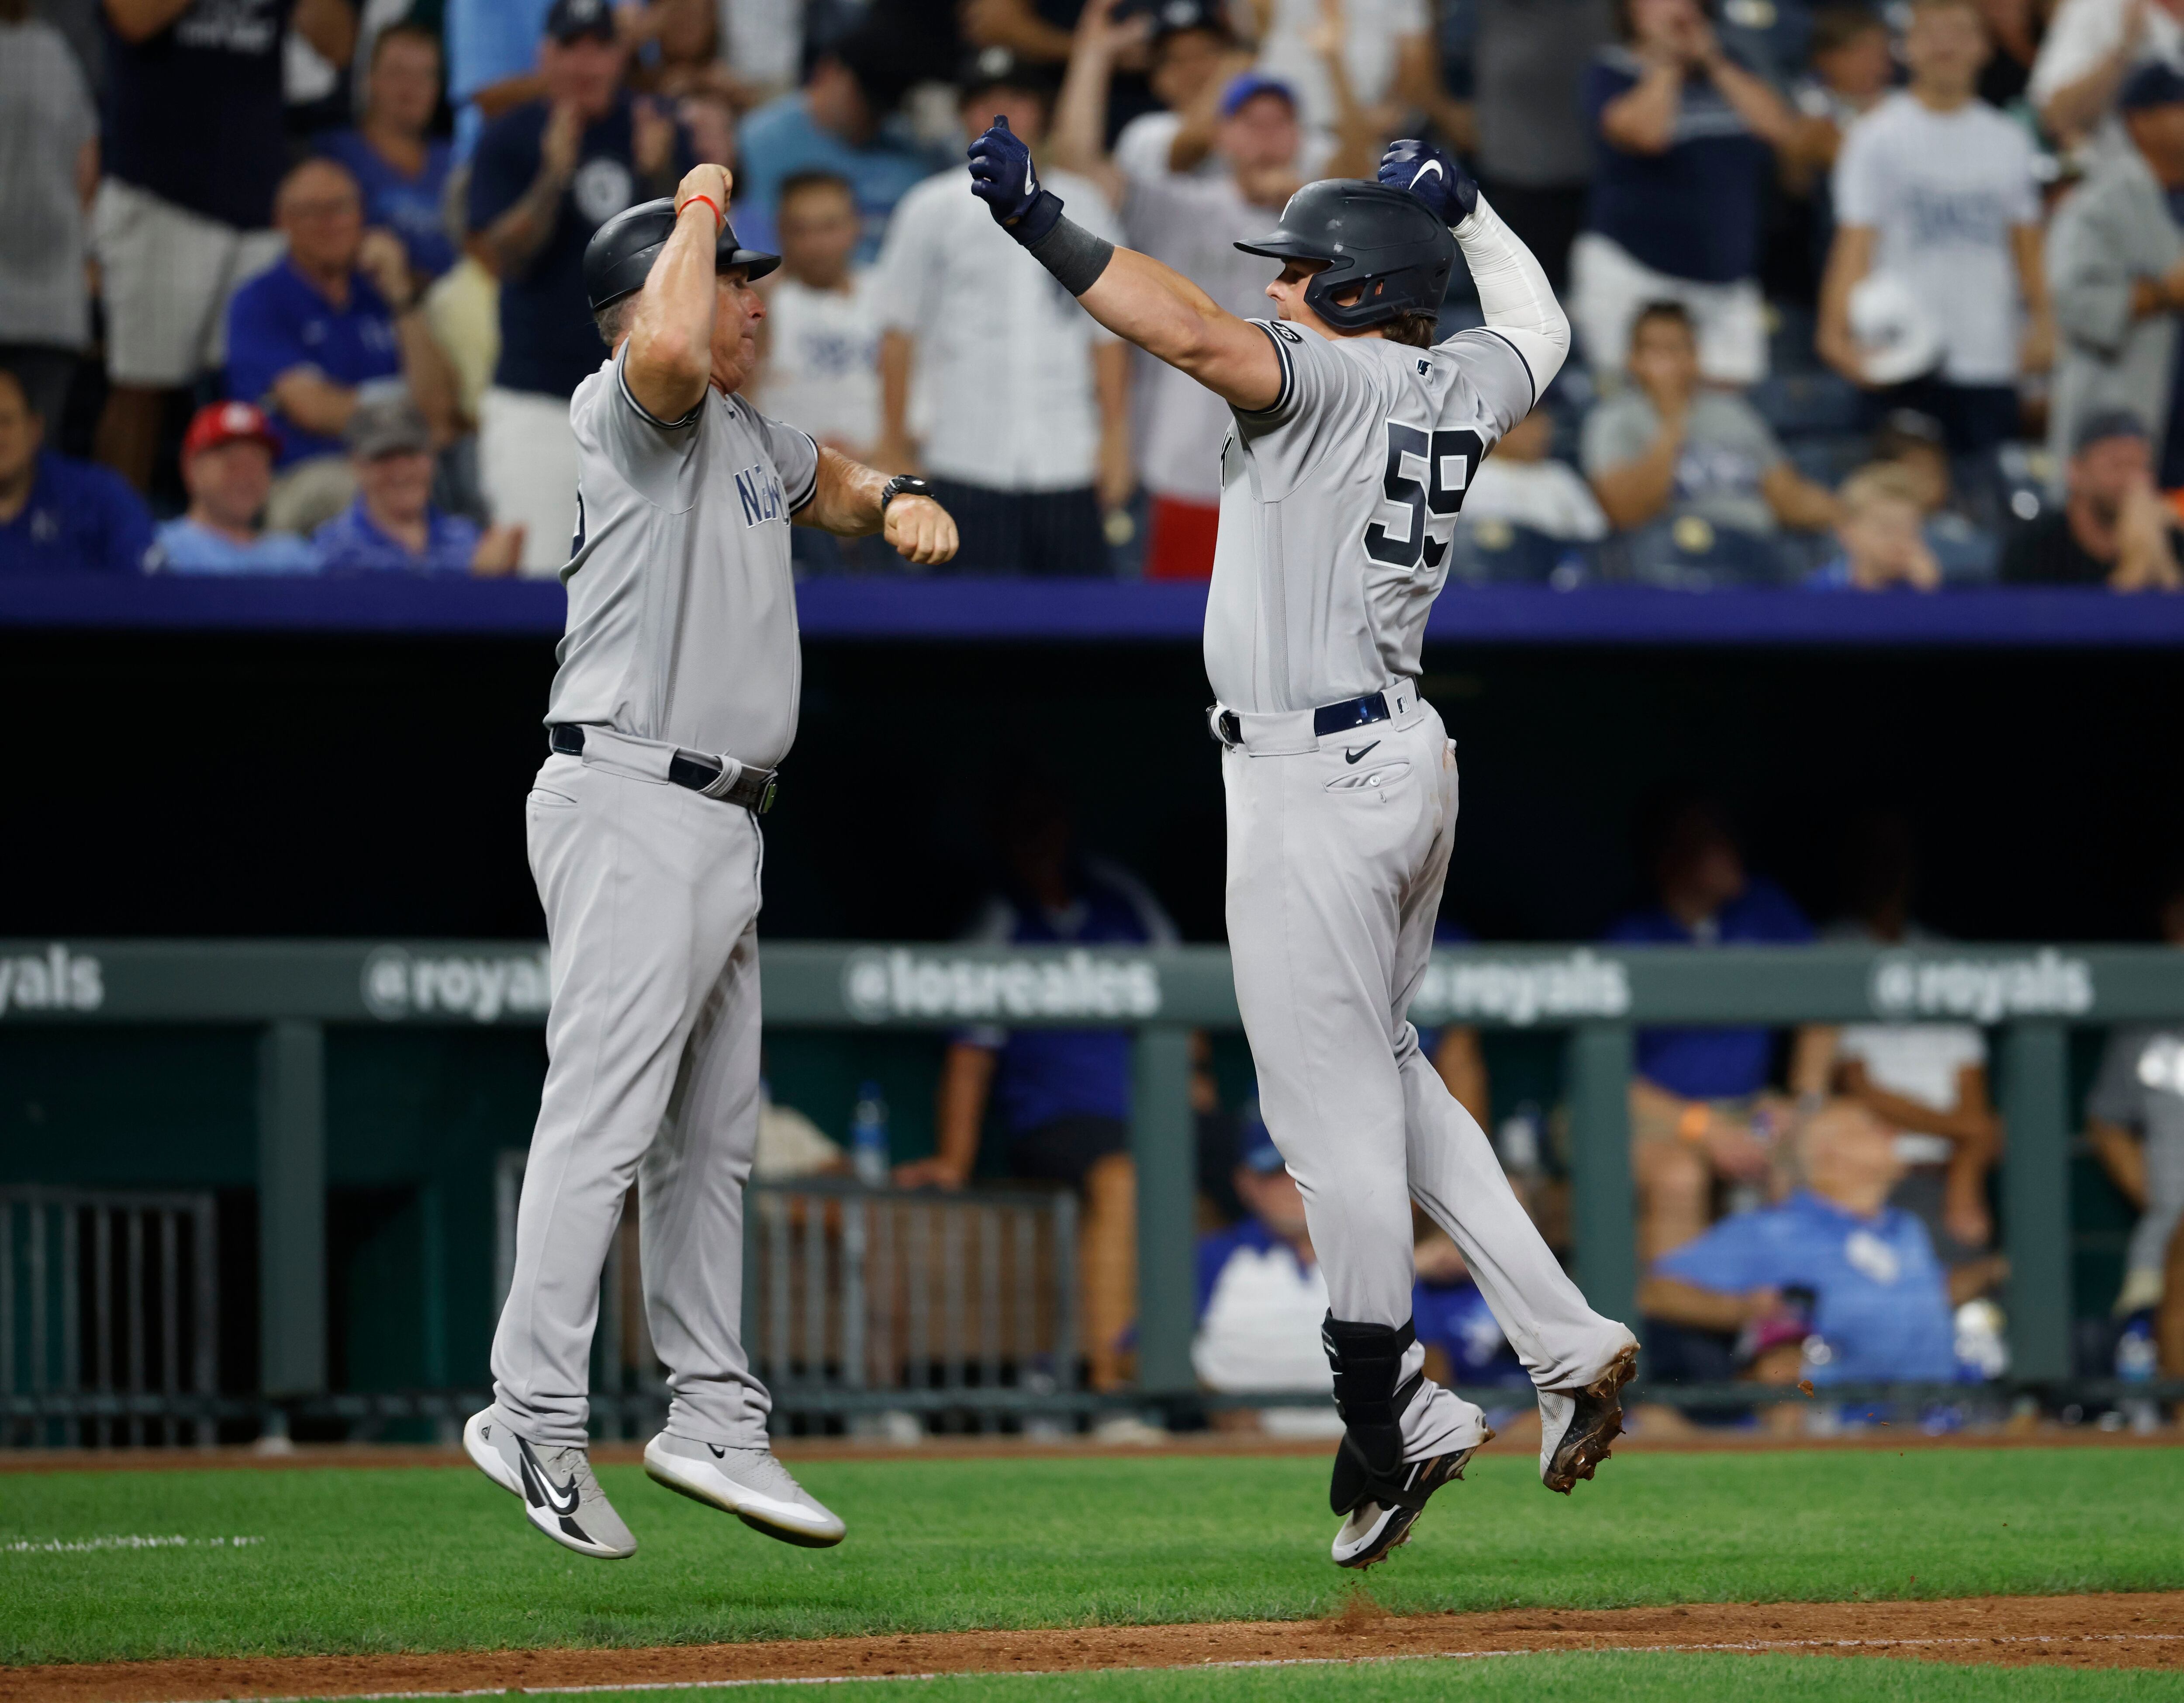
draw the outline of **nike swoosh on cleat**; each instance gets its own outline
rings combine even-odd
[[[726,1452],[725,1449],[722,1447],[707,1443],[708,1448],[716,1458],[724,1460]]]
[[[1361,749],[1352,751],[1346,747],[1345,755],[1346,763],[1354,765],[1375,748],[1380,741],[1375,740]]]
[[[517,1438],[526,1499],[548,1510],[565,1521],[576,1513],[581,1499],[577,1480],[573,1472],[566,1486],[555,1487],[545,1473],[526,1438]]]

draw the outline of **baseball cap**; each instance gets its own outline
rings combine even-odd
[[[421,413],[404,391],[393,390],[363,397],[353,414],[346,434],[350,452],[367,461],[398,453],[428,453],[432,447],[430,429]]]
[[[1045,68],[1023,58],[1006,46],[996,44],[979,48],[967,57],[959,68],[956,81],[961,98],[967,99],[986,90],[1003,87],[1045,95],[1052,92],[1052,78]]]
[[[2121,111],[2129,112],[2184,103],[2184,74],[2165,61],[2154,60],[2136,68],[2122,83],[2116,101]]]
[[[610,42],[617,37],[612,10],[605,0],[554,0],[545,20],[544,34],[554,41],[564,44],[588,36]]]
[[[2071,438],[2072,455],[2081,454],[2097,443],[2119,438],[2148,438],[2150,435],[2143,422],[2128,409],[2113,408],[2096,411],[2080,422]]]
[[[233,400],[209,404],[196,413],[187,429],[181,452],[184,459],[235,441],[256,440],[277,453],[279,442],[269,419],[262,410],[248,402]]]
[[[1223,92],[1218,108],[1220,117],[1231,118],[1249,101],[1262,94],[1273,94],[1286,102],[1294,112],[1297,104],[1295,91],[1286,81],[1259,72],[1248,70],[1237,75]]]

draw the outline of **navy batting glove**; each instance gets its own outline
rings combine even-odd
[[[1420,140],[1405,139],[1394,142],[1384,154],[1378,173],[1378,181],[1416,193],[1448,226],[1458,225],[1475,210],[1479,193],[1476,182],[1458,163],[1440,150]]]
[[[1061,218],[1063,203],[1038,183],[1028,147],[1010,130],[1006,116],[997,116],[992,126],[972,143],[968,151],[972,193],[986,202],[994,217],[1019,243],[1030,247],[1049,234]]]

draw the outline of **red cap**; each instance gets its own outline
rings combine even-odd
[[[277,453],[279,444],[269,419],[260,409],[245,401],[231,400],[209,404],[199,410],[190,422],[181,450],[184,459],[234,441],[248,439],[259,441]]]

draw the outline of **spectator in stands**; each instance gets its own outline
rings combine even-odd
[[[1583,84],[1588,65],[1614,35],[1612,0],[1479,0],[1473,53],[1476,171],[1495,209],[1539,260],[1558,293],[1565,288],[1570,249],[1584,223],[1594,160],[1593,135],[1574,92]]]
[[[792,173],[815,170],[829,171],[853,185],[862,224],[857,259],[865,265],[876,260],[896,206],[939,163],[920,151],[893,116],[907,85],[895,36],[875,22],[855,30],[816,59],[802,88],[761,107],[744,119],[738,138],[742,171],[737,187],[738,231],[746,243],[764,248],[772,241],[780,187]]]
[[[1793,101],[1802,120],[1792,142],[1782,154],[1787,186],[1800,194],[1807,192],[1833,167],[1844,136],[1852,124],[1890,94],[1897,70],[1888,25],[1880,14],[1862,4],[1824,5],[1814,14],[1808,55],[1808,74],[1793,90]]]
[[[1906,1169],[1890,1200],[1921,1220],[1944,1265],[1952,1269],[1979,1258],[1993,1238],[1986,1180],[1998,1153],[2001,1131],[1988,1094],[1985,1035],[1973,1025],[1851,1025],[1835,1032],[1829,1083],[1832,1091],[1864,1105],[1892,1131],[1896,1153]],[[1934,941],[1939,938],[1914,920],[1912,912],[1915,863],[1910,826],[1900,815],[1882,812],[1854,821],[1847,836],[1845,884],[1848,915],[1825,932],[1828,941],[1890,947]]]
[[[600,366],[604,355],[588,311],[582,276],[582,251],[596,227],[631,204],[669,194],[693,162],[680,130],[647,98],[634,102],[621,87],[627,55],[605,0],[554,0],[538,52],[546,96],[513,109],[488,127],[479,142],[470,181],[468,217],[475,248],[499,276],[501,351],[493,384],[480,401],[480,477],[494,521],[524,528],[526,572],[554,572],[566,560],[576,520],[576,450],[567,400],[578,383]]]
[[[414,402],[398,394],[375,396],[359,406],[348,423],[349,459],[354,467],[357,499],[311,536],[321,570],[331,574],[359,568],[423,573],[511,574],[524,554],[521,528],[499,525],[483,532],[460,515],[444,514],[432,505],[432,432]]]
[[[319,559],[307,540],[293,533],[259,530],[259,517],[266,507],[280,438],[263,410],[246,402],[231,400],[207,405],[192,418],[181,446],[181,470],[190,500],[187,513],[160,526],[148,567],[178,573],[299,573],[316,571]]]
[[[25,387],[11,371],[0,366],[0,573],[44,573],[86,571],[132,572],[141,568],[153,538],[152,520],[140,497],[112,471],[42,448],[44,423],[31,405]]]
[[[1136,145],[1111,159],[1102,150],[1112,68],[1140,34],[1141,15],[1117,16],[1117,0],[1095,0],[1084,9],[1056,115],[1052,149],[1055,164],[1089,177],[1122,212],[1128,245],[1179,270],[1229,311],[1248,318],[1264,315],[1269,263],[1235,247],[1262,236],[1301,182],[1301,137],[1294,92],[1285,83],[1251,70],[1202,87],[1169,131],[1169,149]],[[1211,575],[1220,496],[1219,449],[1231,416],[1220,397],[1165,363],[1139,357],[1133,366],[1136,474],[1150,494],[1145,578],[1204,579]],[[1372,147],[1345,147],[1327,162],[1327,176],[1370,177],[1378,155]],[[1175,159],[1196,159],[1204,137],[1218,172],[1176,170]]]
[[[958,525],[961,541],[956,572],[1083,577],[1109,572],[1100,511],[1127,501],[1134,480],[1128,425],[1128,348],[1100,327],[1037,268],[1022,266],[1009,237],[966,193],[959,165],[928,179],[904,198],[881,258],[883,438],[880,466],[924,471]],[[1037,152],[1044,142],[1050,93],[1036,70],[989,47],[965,68],[960,109],[967,137],[982,132],[998,113]],[[1123,232],[1091,181],[1041,165],[1041,176],[1088,231],[1119,243]],[[913,442],[909,413],[914,371],[916,384],[932,401],[929,428],[922,444]]]
[[[1522,527],[1560,540],[1592,542],[1606,536],[1608,523],[1590,486],[1568,463],[1552,458],[1555,432],[1553,416],[1544,407],[1535,410],[1496,443],[1492,454],[1477,466],[1466,494],[1461,516],[1468,527],[1488,520]]]
[[[2054,336],[2042,254],[2041,212],[2032,142],[2024,129],[1977,99],[1976,78],[1991,50],[1975,0],[1915,0],[1903,49],[1913,72],[1908,90],[1889,96],[1848,132],[1835,169],[1833,202],[1837,225],[1823,288],[1818,347],[1824,358],[1854,382],[1886,388],[1896,405],[1912,405],[1941,420],[1953,453],[1984,455],[2019,433],[2018,377],[2045,371],[2053,360]],[[1907,375],[1885,371],[1857,330],[1861,288],[1898,288],[1924,325],[1936,364],[1928,371]]]
[[[2158,60],[2131,72],[2118,99],[2130,145],[2099,162],[2057,214],[2048,248],[2063,343],[2050,413],[2050,447],[2059,464],[2079,425],[2093,413],[2123,408],[2151,427],[2158,486],[2167,491],[2184,486],[2184,388],[2175,382],[2180,322],[2184,312],[2184,73]]]
[[[1901,587],[1920,591],[1937,590],[1942,582],[1941,568],[1925,538],[1919,481],[1906,468],[1886,464],[1872,464],[1862,468],[1847,480],[1837,494],[1841,511],[1835,530],[1841,553],[1812,572],[1803,581],[1808,589],[1879,591]]]
[[[1213,125],[1202,117],[1194,125],[1190,118],[1212,113],[1219,90],[1252,64],[1250,52],[1239,48],[1222,7],[1212,0],[1170,0],[1150,13],[1148,83],[1162,109],[1139,114],[1124,123],[1114,140],[1113,165],[1127,179],[1149,178],[1164,170],[1219,179],[1228,172],[1228,164],[1214,152]],[[1090,45],[1080,37],[1117,10],[1117,6],[1087,4],[1079,21],[1080,41],[1070,60],[1071,82],[1081,74],[1077,58]],[[1065,120],[1057,112],[1057,147]],[[1088,159],[1073,161],[1074,169],[1084,169]]]
[[[1769,1141],[1786,1117],[1787,1108],[1768,1092],[1772,1036],[1761,1027],[1649,1028],[1639,1032],[1630,1100],[1640,1209],[1639,1254],[1649,1259],[1694,1238],[1709,1221],[1716,1180],[1756,1187],[1767,1174]],[[1770,880],[1748,874],[1736,835],[1722,806],[1702,795],[1677,788],[1655,797],[1641,814],[1638,840],[1641,864],[1656,892],[1656,903],[1618,919],[1605,935],[1610,941],[1714,947],[1747,944],[1798,945],[1812,940],[1811,926],[1787,895]],[[1814,1043],[1802,1036],[1791,1082],[1799,1088],[1814,1086],[1805,1060]]]
[[[2126,1248],[2124,1281],[2112,1310],[2121,1318],[2163,1304],[2165,1267],[2184,1220],[2184,1027],[2153,1025],[2119,1027],[2109,1036],[2092,1089],[2086,1102],[2086,1135],[2097,1159],[2138,1217]],[[2172,947],[2184,947],[2184,876],[2171,876],[2157,910],[2162,939]],[[2171,1306],[2184,1304],[2184,1294],[2170,1293]]]
[[[1259,71],[1284,81],[1296,92],[1301,122],[1324,151],[1344,144],[1346,108],[1352,102],[1367,114],[1365,121],[1377,144],[1402,131],[1407,120],[1415,114],[1454,142],[1469,139],[1472,116],[1451,98],[1442,81],[1428,0],[1244,0],[1256,15]],[[1329,55],[1330,36],[1340,55]]]
[[[878,371],[881,320],[875,273],[855,262],[861,226],[852,187],[845,180],[828,171],[794,173],[780,186],[778,228],[783,264],[771,283],[766,316],[760,326],[765,358],[756,388],[758,405],[772,416],[793,422],[822,444],[856,460],[869,461],[881,430]]]
[[[1758,271],[1761,201],[1775,148],[1793,140],[1797,117],[1769,85],[1727,57],[1697,0],[1616,0],[1620,44],[1603,50],[1586,74],[1582,97],[1600,145],[1586,227],[1572,247],[1570,313],[1595,371],[1618,372],[1634,341],[1635,321],[1648,303],[1680,303],[1697,338],[1700,366],[1708,380],[1747,385],[1765,374],[1768,356]]]
[[[31,16],[29,0],[0,0],[0,362],[15,373],[37,415],[58,425],[79,355],[90,340],[86,274],[85,209],[98,181],[98,124],[84,75],[65,38],[53,24]]]
[[[896,1169],[900,1186],[961,1188],[972,1174],[989,1099],[999,1108],[1011,1175],[1069,1185],[1085,1203],[1080,1264],[1088,1359],[1094,1388],[1115,1388],[1122,1383],[1122,1339],[1134,1309],[1134,1171],[1128,1149],[1133,1043],[1126,1031],[1044,1029],[976,1030],[960,1035],[948,1047],[938,1095],[935,1155]],[[966,939],[993,945],[1172,946],[1178,936],[1150,891],[1120,866],[1077,852],[1069,811],[1057,791],[1034,773],[1024,773],[1000,796],[991,824],[1003,865],[1004,885],[989,902]]]
[[[459,162],[469,161],[485,126],[520,105],[541,98],[546,89],[538,63],[538,45],[552,0],[444,0],[443,31],[448,70],[448,97],[455,109],[454,155]]]
[[[449,145],[429,134],[440,94],[441,52],[438,35],[422,24],[404,20],[380,31],[371,44],[364,114],[358,127],[329,135],[320,143],[323,152],[346,167],[362,193],[365,223],[390,231],[399,239],[418,288],[447,271],[456,258],[448,226],[446,200],[452,160]]]
[[[142,491],[149,486],[166,395],[223,363],[227,302],[234,289],[279,258],[282,239],[270,226],[275,192],[288,157],[283,125],[282,61],[291,27],[332,63],[346,62],[356,22],[348,0],[295,0],[295,5],[239,6],[225,0],[104,0],[109,87],[102,148],[104,176],[93,210],[92,246],[100,265],[110,391],[98,431],[98,457]]]
[[[2167,0],[2060,0],[2050,20],[2025,91],[2047,132],[2068,148],[2091,140],[2098,154],[2114,156],[2126,146],[2116,114],[2116,98],[2126,77],[2140,65],[2157,62],[2184,69],[2184,24]]]
[[[281,445],[265,522],[274,531],[304,532],[339,512],[354,491],[341,437],[367,388],[405,388],[444,437],[452,435],[456,405],[454,372],[426,323],[404,248],[392,232],[365,229],[359,188],[344,167],[323,158],[299,165],[283,180],[276,197],[276,217],[289,248],[279,262],[236,293],[228,312],[229,394],[263,407],[272,419]]]
[[[1313,1254],[1300,1191],[1262,1123],[1254,1116],[1245,1123],[1245,1148],[1234,1170],[1234,1187],[1251,1214],[1237,1224],[1201,1236],[1197,1253],[1197,1329],[1192,1348],[1192,1365],[1202,1386],[1214,1392],[1332,1391],[1332,1376],[1318,1337],[1329,1309],[1328,1288]],[[1244,1410],[1216,1413],[1215,1424],[1223,1430],[1251,1428],[1280,1436],[1313,1437],[1339,1435],[1342,1423],[1329,1403],[1326,1407]]]
[[[1669,515],[1696,515],[1716,528],[1763,535],[1782,527],[1816,529],[1832,524],[1838,511],[1833,495],[1796,471],[1764,422],[1741,396],[1703,384],[1699,334],[1690,310],[1678,300],[1663,300],[1646,305],[1631,322],[1628,361],[1631,386],[1597,405],[1584,422],[1581,462],[1610,523],[1626,530]]]
[[[2080,423],[2067,468],[2065,501],[2018,530],[2005,547],[2000,570],[2003,580],[2022,583],[2104,584],[2114,591],[2184,590],[2176,518],[2154,486],[2151,447],[2145,426],[2136,415],[2120,410],[2098,412]]]
[[[1834,1102],[1811,1116],[1794,1140],[1800,1187],[1782,1204],[1730,1216],[1694,1241],[1654,1259],[1639,1296],[1654,1376],[1721,1376],[1735,1364],[1734,1343],[1747,1332],[1762,1346],[1749,1371],[1758,1382],[1785,1385],[1805,1379],[1818,1386],[1874,1382],[1953,1382],[1957,1376],[1952,1308],[1997,1281],[2003,1263],[1992,1256],[1946,1274],[1919,1219],[1886,1202],[1903,1170],[1889,1131],[1872,1112],[1853,1102]]]

